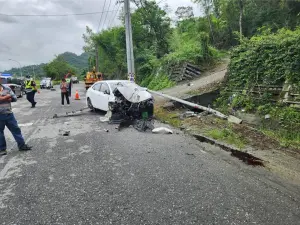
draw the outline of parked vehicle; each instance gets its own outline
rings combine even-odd
[[[95,66],[92,71],[93,72],[87,72],[85,78],[84,77],[85,85],[86,90],[87,90],[95,83],[99,81],[102,81],[103,79],[103,74],[99,72],[96,72]]]
[[[53,84],[51,78],[43,78],[40,83],[40,88],[43,89],[48,89],[53,88]]]
[[[152,99],[152,95],[143,88],[134,83],[127,80],[108,80],[102,81],[97,82],[90,87],[87,91],[86,96],[87,96],[86,101],[87,106],[92,109],[98,109],[104,111],[108,111],[110,103],[115,103],[116,99],[115,92],[116,88],[120,90],[118,91],[123,93],[121,94],[130,102],[134,103],[143,101],[148,99]]]
[[[1,81],[1,85],[2,84],[11,88],[14,93],[15,93],[17,97],[23,97],[23,96],[25,89],[25,84],[23,80],[21,79],[9,77],[0,77]]]
[[[79,83],[79,81],[77,77],[76,76],[72,76],[71,79],[73,84]]]

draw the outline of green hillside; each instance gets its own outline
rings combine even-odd
[[[80,74],[82,70],[88,68],[88,57],[89,57],[87,53],[82,53],[81,55],[77,55],[74,53],[70,52],[66,52],[61,54],[58,56],[63,56],[63,57],[67,63],[76,69],[78,74]],[[37,77],[43,77],[45,76],[45,72],[43,68],[46,64],[47,63],[42,63],[38,65],[33,65],[25,66],[21,68],[22,70],[23,76],[29,75],[33,75],[33,69]],[[12,68],[11,70],[7,70],[2,72],[4,73],[17,74],[15,75],[20,76],[20,72],[19,68]]]

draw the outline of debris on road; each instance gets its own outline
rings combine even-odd
[[[158,127],[160,128],[156,128],[152,130],[152,133],[159,134],[173,134],[173,131],[168,128],[164,127]]]
[[[109,122],[112,114],[111,111],[107,111],[107,112],[104,117],[100,117],[100,121],[103,122]]]
[[[59,129],[59,131],[60,135],[65,136],[69,136],[70,135],[70,131],[68,130],[63,130]]]
[[[196,117],[197,115],[198,114],[192,111],[187,111],[181,115],[180,118],[182,119],[192,117]]]
[[[165,109],[171,109],[175,108],[175,106],[173,102],[166,102],[162,107]]]
[[[103,122],[109,122],[109,118],[107,117],[100,117],[100,121]]]
[[[133,83],[128,83],[115,87],[117,88],[113,91],[116,98],[114,102],[109,103],[109,108],[111,112],[109,123],[114,124],[119,124],[118,129],[120,132],[121,128],[132,126],[136,129],[140,131],[152,130],[154,128],[153,123],[154,104],[154,100],[151,94],[144,88],[142,88]]]
[[[80,115],[83,111],[87,110],[91,110],[87,107],[80,109],[75,111],[69,112],[64,113],[59,115],[60,114],[54,114],[53,118],[65,117],[72,116]]]

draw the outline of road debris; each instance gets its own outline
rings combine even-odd
[[[197,115],[198,114],[192,111],[187,111],[181,115],[180,118],[182,119],[192,117],[196,117]]]
[[[168,128],[164,127],[158,127],[160,128],[156,128],[152,130],[152,133],[159,134],[173,134],[173,131]]]
[[[86,110],[90,110],[89,107],[84,107],[84,108],[77,110],[73,110],[75,111],[68,112],[61,114],[54,114],[53,118],[66,117],[70,116],[74,116],[79,115]]]
[[[103,122],[109,122],[109,118],[107,117],[100,117],[100,121]]]
[[[59,129],[59,131],[60,135],[65,136],[69,136],[70,135],[70,131],[68,130],[63,130]]]
[[[154,104],[154,100],[151,94],[144,88],[142,88],[133,83],[118,85],[114,91],[115,102],[109,103],[109,107],[111,114],[109,117],[109,123],[114,124],[119,124],[118,129],[119,131],[123,128],[132,126],[136,129],[140,131],[152,130],[154,128],[153,121]]]

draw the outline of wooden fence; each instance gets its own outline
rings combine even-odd
[[[182,66],[178,66],[173,68],[169,76],[172,81],[178,82],[182,81],[191,80],[197,78],[201,76],[201,72],[200,68],[192,64],[188,63],[184,63]]]

